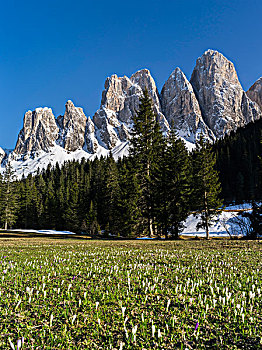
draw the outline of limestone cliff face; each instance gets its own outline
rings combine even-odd
[[[161,96],[162,110],[168,122],[176,128],[180,136],[193,143],[198,139],[201,133],[205,139],[212,142],[215,138],[213,133],[203,120],[198,102],[192,87],[190,83],[180,68],[176,68],[165,83],[161,92]]]
[[[247,92],[246,94],[250,99],[258,104],[262,112],[262,77],[261,77],[253,84]]]
[[[60,133],[58,142],[65,150],[70,151],[75,151],[78,149],[82,149],[85,143],[85,134],[86,130],[87,118],[83,112],[83,109],[79,107],[75,107],[72,101],[68,100],[65,106],[65,112],[64,116],[58,117],[58,124],[60,127]]]
[[[89,116],[88,118],[86,127],[85,138],[85,145],[84,149],[85,149],[90,153],[94,154],[97,151],[98,147],[98,142],[95,136],[95,127],[93,122]]]
[[[249,99],[243,90],[238,78],[234,65],[220,53],[212,50],[208,50],[198,59],[190,80],[199,103],[204,121],[217,137],[221,137],[232,130],[249,122],[258,118],[261,113],[258,106]]]
[[[0,147],[0,164],[4,158],[6,154],[4,150]]]
[[[155,83],[150,73],[146,68],[135,73],[129,78],[125,76],[123,77],[118,77],[117,75],[113,75],[106,80],[105,85],[105,90],[103,91],[100,109],[96,112],[93,119],[94,123],[98,130],[98,139],[102,145],[109,149],[113,148],[119,142],[128,140],[130,136],[130,131],[133,121],[133,117],[139,109],[139,100],[143,94],[143,90],[147,89],[152,100],[154,109],[163,131],[167,131],[170,127],[161,111],[159,96]]]
[[[118,131],[121,125],[120,117],[118,120],[119,113],[125,109],[125,101],[129,90],[132,85],[131,81],[125,76],[121,78],[116,75],[112,75],[111,77],[106,79],[105,85],[105,89],[102,93],[102,96],[100,108],[95,114],[93,118],[94,123],[97,129],[97,137],[101,145],[108,149],[112,149],[118,142],[120,138]],[[127,113],[122,113],[122,122],[129,123],[131,119],[131,115],[127,115]]]
[[[141,90],[140,95],[141,97],[142,95],[144,90],[147,90],[151,98],[153,103],[153,107],[154,111],[157,116],[157,119],[160,124],[161,128],[165,133],[169,131],[170,127],[166,119],[166,118],[162,112],[160,100],[160,96],[158,91],[154,80],[151,75],[149,70],[145,69],[143,69],[133,74],[130,79],[133,83],[134,84],[139,86]],[[136,108],[136,112],[139,108],[139,97],[137,101],[138,107]]]
[[[42,151],[48,152],[55,143],[56,138],[57,139],[59,130],[54,116],[51,109],[52,108],[36,108],[35,111],[27,111],[24,117],[23,127],[19,134],[16,146],[13,152],[17,155],[23,156],[27,157],[35,153]]]
[[[56,120],[50,108],[37,108],[33,111],[25,112],[23,127],[19,133],[17,143],[11,158],[17,159],[21,158],[26,159],[29,157],[34,158],[41,152],[51,152],[54,146],[60,146],[68,152],[72,152],[83,149],[92,154],[96,152],[98,147],[98,142],[95,136],[95,125],[91,119],[86,117],[82,108],[74,106],[73,102],[69,100],[65,106],[65,112],[63,116],[59,116]]]

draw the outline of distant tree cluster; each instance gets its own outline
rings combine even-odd
[[[262,119],[258,120],[259,121],[252,122],[219,140],[214,144],[213,149],[217,157],[216,168],[218,171],[222,189],[221,196],[227,204],[232,202],[241,203],[246,201],[261,200],[262,196],[262,185],[261,162],[260,158],[262,154],[262,146],[261,142],[262,136]]]
[[[212,146],[200,138],[194,151],[189,153],[183,141],[179,139],[173,127],[168,136],[164,137],[152,107],[152,103],[146,90],[140,101],[140,108],[135,117],[130,143],[130,156],[115,161],[112,155],[91,161],[87,160],[66,162],[61,167],[57,164],[54,168],[50,167],[35,176],[30,175],[18,181],[10,181],[8,166],[1,182],[1,206],[0,210],[2,226],[25,228],[68,230],[96,235],[133,237],[143,235],[172,237],[176,239],[183,228],[184,221],[191,212],[200,215],[199,227],[203,227],[209,236],[209,228],[215,216],[220,210],[222,203],[221,198],[225,197],[227,201],[247,199],[260,196],[259,188],[260,170],[258,156],[261,152],[259,134],[252,126],[222,139]],[[249,140],[250,135],[257,140]]]

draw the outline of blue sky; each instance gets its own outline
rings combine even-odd
[[[0,95],[1,99],[0,120],[0,146],[14,149],[18,133],[22,126],[23,116],[28,109],[34,109],[39,106],[47,106],[52,108],[56,116],[64,113],[64,106],[67,99],[72,99],[75,105],[83,107],[86,114],[92,116],[99,107],[105,79],[112,74],[129,76],[138,69],[148,68],[155,79],[159,89],[177,65],[190,77],[196,60],[207,48],[217,49],[234,62],[244,89],[248,89],[262,74],[262,26],[261,22],[262,8],[262,1],[225,0],[150,1],[146,0],[120,1],[74,1],[60,0],[30,1],[9,0],[1,3],[0,24]]]

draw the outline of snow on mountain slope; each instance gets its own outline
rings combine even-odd
[[[40,170],[46,169],[49,164],[53,167],[58,163],[60,165],[67,161],[71,161],[75,160],[80,162],[82,158],[93,160],[97,157],[100,158],[101,156],[105,157],[108,156],[110,151],[100,146],[98,146],[97,152],[93,154],[89,153],[82,149],[77,150],[73,152],[69,152],[60,146],[56,145],[48,152],[43,151],[33,158],[28,158],[25,160],[21,159],[15,160],[14,158],[11,162],[13,168],[16,174],[17,179],[20,179],[23,175],[26,177],[30,174],[36,174]],[[111,152],[114,158],[115,159],[128,155],[128,142],[123,143],[119,143]],[[2,165],[0,172],[1,172],[5,169]]]

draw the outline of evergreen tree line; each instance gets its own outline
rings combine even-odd
[[[190,212],[201,213],[201,219],[199,225],[205,228],[208,237],[209,226],[222,203],[219,197],[221,190],[217,171],[215,169],[216,159],[211,145],[206,144],[201,136],[193,152],[189,153],[183,141],[179,139],[173,127],[168,136],[164,137],[162,133],[156,116],[153,111],[151,100],[146,91],[140,101],[140,108],[134,119],[134,125],[130,143],[130,152],[128,157],[124,157],[115,161],[112,155],[91,161],[87,160],[66,162],[61,167],[57,164],[53,169],[50,164],[48,168],[35,176],[30,175],[18,181],[12,181],[12,171],[10,165],[1,179],[1,195],[0,216],[2,226],[9,227],[40,229],[70,230],[76,232],[85,232],[94,236],[99,234],[132,237],[139,235],[153,235],[164,236],[171,235],[176,239],[183,227],[183,223]],[[11,213],[8,217],[7,212]]]
[[[213,150],[217,157],[216,168],[218,171],[222,189],[221,196],[226,204],[234,202],[239,203],[246,201],[261,200],[262,196],[262,185],[261,181],[262,177],[261,170],[261,164],[262,146],[261,142],[262,136],[262,119],[258,120],[259,121],[252,122],[219,140],[213,145]]]

